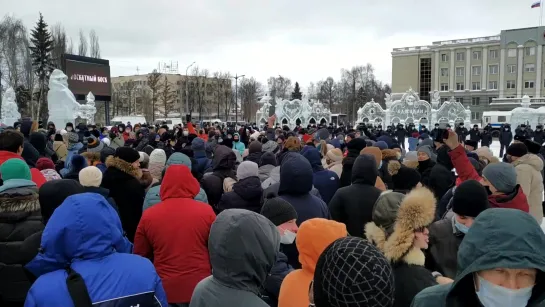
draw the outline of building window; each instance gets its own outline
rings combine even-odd
[[[456,84],[456,90],[460,91],[464,90],[464,84],[463,82],[459,82],[457,83]]]
[[[524,84],[524,88],[526,89],[530,89],[534,88],[534,81],[525,81]]]
[[[525,47],[525,55],[527,56],[531,56],[535,55],[535,47]]]
[[[459,77],[463,77],[464,75],[464,67],[456,67],[456,76]]]
[[[514,80],[509,80],[508,82],[507,80],[506,88],[509,89],[515,89],[516,87],[516,81]]]
[[[516,73],[516,65],[512,64],[511,65],[507,65],[507,69],[508,73],[512,73],[510,74]]]
[[[480,112],[477,111],[473,112],[473,111],[471,112],[472,120],[480,120],[481,118]]]
[[[446,91],[450,90],[448,88],[448,83],[441,83],[440,89],[442,90],[440,91]]]
[[[505,98],[509,99],[513,99],[517,97],[513,96],[506,96]]]
[[[441,76],[445,77],[448,76],[448,68],[441,68]]]
[[[473,66],[472,69],[472,75],[477,76],[481,75],[481,66]]]
[[[474,106],[478,106],[480,102],[480,97],[472,97],[471,105]]]
[[[511,48],[509,49],[508,50],[508,57],[516,57],[517,53],[517,52],[516,48]]]
[[[472,56],[473,54],[473,60],[480,60],[481,58],[481,51],[473,51]]]
[[[535,64],[525,64],[524,68],[525,70],[525,72],[535,72]]]
[[[463,52],[460,52],[456,53],[456,60],[459,61],[464,61],[465,57],[465,53]]]
[[[472,90],[480,90],[481,88],[480,82],[472,82]]]
[[[498,82],[496,81],[489,81],[489,84],[488,89],[493,90],[497,90],[498,88]]]
[[[455,98],[455,101],[463,104],[463,98],[461,97],[457,98]]]
[[[441,61],[443,62],[447,62],[449,61],[449,57],[448,54],[441,54]]]
[[[499,66],[497,65],[489,65],[489,74],[498,74]]]
[[[489,56],[491,59],[495,59],[498,58],[498,50],[496,49],[494,50],[490,50],[489,55]]]
[[[493,99],[498,98],[496,97],[489,97],[488,101],[490,105],[493,101]]]

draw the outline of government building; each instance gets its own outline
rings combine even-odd
[[[489,110],[508,111],[520,105],[521,98],[525,95],[530,96],[533,107],[545,106],[545,98],[541,91],[545,85],[544,64],[545,27],[502,30],[499,35],[432,42],[431,45],[411,47],[394,48],[392,52],[392,93],[402,93],[412,88],[420,94],[421,99],[430,101],[430,92],[439,91],[442,102],[452,97],[466,105],[471,106],[471,119],[475,124],[481,121],[482,113]]]

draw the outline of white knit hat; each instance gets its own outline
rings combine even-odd
[[[167,159],[165,151],[162,149],[154,149],[151,153],[149,157],[149,164],[157,164],[161,166],[164,166],[166,163]]]
[[[111,142],[109,138],[103,138],[102,141],[106,146],[110,146]]]
[[[79,173],[79,181],[82,186],[87,187],[99,187],[102,181],[102,172],[97,167],[93,166],[89,166],[82,169]]]

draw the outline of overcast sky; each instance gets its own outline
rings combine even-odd
[[[330,76],[337,80],[340,76],[340,69],[370,63],[375,67],[377,79],[391,83],[391,48],[431,44],[432,41],[499,34],[502,29],[537,26],[539,22],[540,9],[531,9],[532,0],[331,0],[152,0],[0,0],[1,12],[6,12],[22,19],[29,28],[34,26],[40,10],[49,26],[60,21],[76,44],[79,29],[96,31],[100,39],[102,57],[110,60],[112,76],[135,74],[138,66],[141,74],[149,72],[160,62],[178,61],[180,73],[184,74],[187,66],[195,60],[200,67],[215,71],[226,71],[255,77],[264,84],[269,76],[283,75],[299,82],[302,87]]]

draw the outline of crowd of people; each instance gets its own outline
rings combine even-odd
[[[69,123],[63,128],[26,119],[0,131],[0,306],[15,307],[87,306],[192,307],[236,306],[323,307],[542,306],[545,302],[545,235],[540,226],[543,219],[544,136],[541,124],[533,131],[522,124],[513,134],[509,125],[502,127],[499,137],[503,152],[496,158],[490,149],[492,128],[435,125],[431,131],[422,125],[358,126],[356,130],[343,126],[279,127],[274,114],[262,129],[250,125],[241,127],[199,126],[189,122],[170,129],[167,125],[121,124],[111,128]]]

